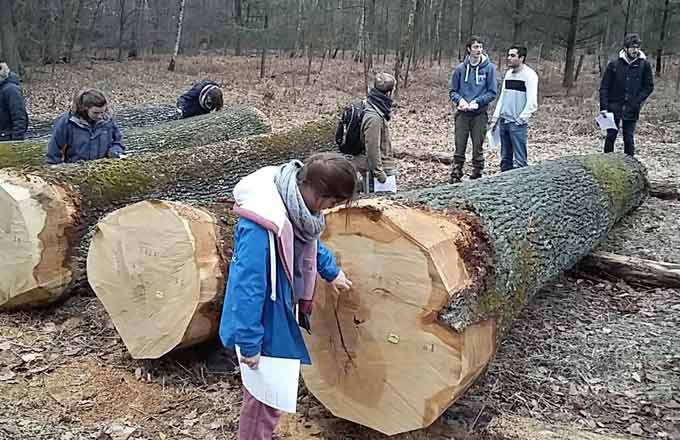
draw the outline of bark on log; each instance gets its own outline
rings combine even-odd
[[[499,337],[505,333],[524,305],[545,284],[572,266],[604,240],[615,222],[642,202],[649,190],[643,165],[621,154],[600,154],[552,160],[481,180],[403,193],[392,199],[364,199],[352,207],[335,210],[326,216],[327,227],[321,239],[335,252],[339,262],[354,284],[352,293],[335,298],[324,284],[318,285],[312,322],[312,335],[305,335],[314,364],[302,370],[307,388],[334,414],[391,435],[428,426],[465,391],[491,360]]]
[[[89,241],[88,230],[104,214],[130,203],[149,198],[208,201],[227,196],[240,178],[267,163],[276,164],[295,158],[303,159],[313,152],[334,150],[334,120],[325,120],[311,123],[284,133],[254,136],[246,139],[207,145],[191,149],[173,150],[163,154],[144,154],[121,160],[104,160],[26,170],[0,169],[0,279],[9,280],[0,284],[0,308],[37,306],[54,301],[67,291],[70,285],[80,278]],[[23,274],[20,278],[9,276],[15,272]],[[49,259],[39,256],[42,251]]]
[[[680,264],[650,260],[604,252],[595,252],[583,258],[577,266],[577,270],[592,273],[600,277],[604,276],[608,278],[621,279],[632,285],[650,287],[680,288]]]
[[[226,263],[221,251],[223,244],[221,237],[231,237],[233,221],[219,227],[215,216],[206,210],[181,203],[154,200],[136,203],[110,213],[95,226],[87,260],[88,281],[105,308],[132,357],[136,359],[156,359],[176,348],[182,348],[208,340],[217,334],[223,295]],[[233,220],[233,214],[226,215]]]
[[[175,105],[167,104],[159,105],[148,105],[141,107],[134,107],[124,108],[120,110],[114,111],[114,116],[120,128],[124,130],[134,128],[139,128],[158,124],[179,119],[179,114]],[[31,139],[44,137],[48,137],[52,134],[53,119],[46,120],[42,119],[31,119],[26,135],[26,139]]]
[[[680,181],[650,181],[650,196],[666,200],[680,200]]]
[[[270,123],[263,113],[253,107],[236,106],[225,108],[219,112],[164,123],[148,127],[132,129],[123,133],[124,141],[127,147],[126,154],[135,155],[152,152],[167,152],[177,149],[188,148],[265,133],[271,130]],[[20,141],[0,142],[0,168],[11,167],[34,166],[43,164],[49,139],[42,138]]]

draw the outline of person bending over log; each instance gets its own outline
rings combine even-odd
[[[79,91],[74,96],[71,109],[58,117],[55,122],[52,136],[48,145],[46,160],[47,164],[54,164],[69,163],[107,158],[120,158],[124,157],[125,148],[121,131],[109,110],[107,100],[104,94],[96,89],[87,88]]]
[[[209,113],[213,111],[220,111],[223,106],[223,95],[221,90],[216,82],[209,80],[204,80],[195,84],[185,93],[178,98],[177,102],[177,106],[182,118],[186,118]]]
[[[240,218],[235,228],[233,250],[220,329],[220,338],[226,348],[234,350],[237,345],[240,350],[240,362],[256,370],[262,356],[298,359],[304,364],[312,364],[299,325],[309,330],[309,321],[317,272],[337,291],[351,289],[352,283],[338,267],[334,255],[318,240],[325,226],[323,210],[353,200],[357,186],[357,173],[351,163],[341,155],[333,153],[321,153],[310,157],[304,165],[300,161],[294,160],[282,166],[267,166],[245,177],[234,188],[235,212]],[[255,399],[244,387],[239,424],[239,439],[271,439],[280,412]],[[296,305],[298,309],[297,321],[294,312]]]

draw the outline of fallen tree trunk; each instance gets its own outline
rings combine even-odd
[[[460,185],[447,185],[405,193],[391,199],[365,199],[350,207],[334,210],[326,216],[327,227],[321,239],[332,249],[354,286],[351,293],[337,296],[323,283],[318,285],[311,325],[313,333],[305,335],[314,364],[302,369],[306,386],[332,413],[390,435],[428,426],[463,393],[490,362],[500,339],[525,304],[540,288],[574,265],[605,239],[614,223],[641,203],[649,191],[645,171],[638,161],[620,154],[598,154],[550,161]]]
[[[129,107],[114,111],[114,116],[121,129],[139,128],[158,124],[179,119],[179,113],[175,105],[167,104],[162,104],[158,105],[146,105],[142,107]],[[54,119],[31,119],[29,125],[26,135],[26,139],[30,139],[43,137],[47,137],[51,136]]]
[[[164,123],[149,127],[132,129],[123,133],[127,155],[135,155],[152,152],[167,152],[177,149],[189,148],[269,132],[271,128],[268,120],[263,113],[253,107],[236,106],[227,108],[219,112]],[[20,141],[0,142],[0,168],[42,165],[44,162],[49,139],[42,138]]]
[[[650,196],[666,200],[680,200],[680,182],[666,181],[651,181],[650,184]]]
[[[430,162],[437,162],[446,165],[451,165],[453,162],[453,155],[448,153],[438,152],[426,152],[406,150],[394,150],[394,157],[401,159],[412,159]],[[649,196],[666,200],[680,200],[680,182],[676,181],[664,181],[656,180],[649,183],[650,187]]]
[[[577,270],[592,273],[600,277],[604,276],[608,278],[621,279],[632,285],[650,287],[680,288],[680,264],[649,260],[605,252],[594,252],[581,260],[577,266]]]
[[[334,150],[334,120],[323,120],[283,133],[256,136],[236,141],[217,143],[191,149],[174,150],[163,154],[144,154],[121,160],[104,160],[26,170],[0,169],[0,308],[26,307],[47,304],[59,298],[82,274],[83,262],[89,242],[87,231],[102,215],[127,204],[148,198],[164,198],[172,200],[195,200],[208,201],[227,196],[241,177],[266,164],[280,163],[295,158],[304,158],[313,152]]]
[[[226,241],[230,243],[234,216],[229,212],[223,214],[230,219],[219,227],[215,216],[206,210],[175,202],[151,200],[136,203],[110,213],[95,226],[87,258],[88,281],[105,308],[132,357],[136,359],[156,359],[174,349],[188,346],[208,340],[217,334],[224,288],[226,265],[222,251]]]

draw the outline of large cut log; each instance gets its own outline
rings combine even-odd
[[[233,220],[219,227],[215,216],[205,210],[182,203],[150,200],[136,203],[110,213],[95,226],[87,259],[88,281],[105,308],[132,357],[138,359],[158,358],[172,350],[202,342],[216,335],[224,289],[225,262],[221,251],[223,244],[221,237],[231,237]]]
[[[593,273],[597,276],[624,280],[631,285],[649,287],[680,288],[680,264],[656,261],[604,252],[595,252],[581,259],[576,270]]]
[[[311,123],[284,133],[261,135],[234,141],[218,143],[190,149],[173,150],[163,154],[144,154],[121,160],[104,160],[52,167],[42,167],[29,170],[0,169],[0,275],[3,279],[0,289],[0,308],[46,304],[60,297],[81,275],[88,242],[88,230],[102,215],[127,204],[148,198],[163,198],[171,200],[197,200],[208,201],[227,196],[240,178],[264,165],[280,163],[295,158],[303,159],[313,152],[334,150],[334,120],[325,120]],[[5,276],[17,272],[22,276]]]
[[[272,129],[266,116],[260,111],[252,107],[238,106],[224,108],[222,111],[185,119],[171,121],[148,127],[131,129],[123,133],[127,154],[132,155],[153,152],[167,152],[176,149],[188,148],[265,133]],[[0,142],[0,168],[11,167],[33,166],[43,164],[49,139],[42,138],[20,141]]]
[[[156,105],[153,104],[140,107],[129,107],[123,108],[114,112],[114,116],[120,128],[124,129],[144,127],[179,119],[179,113],[177,107],[171,104],[164,104]],[[52,132],[52,127],[55,119],[31,119],[28,130],[26,134],[26,139],[30,139],[50,136]]]
[[[657,198],[668,200],[680,200],[680,180],[672,181],[654,181],[650,182],[650,195]]]
[[[619,153],[565,158],[458,185],[447,185],[405,193],[392,199],[367,199],[328,214],[322,239],[335,253],[340,264],[353,282],[352,293],[337,296],[323,283],[318,284],[311,324],[312,335],[305,335],[314,365],[302,369],[306,386],[334,415],[365,425],[389,435],[428,426],[464,392],[489,363],[500,339],[527,301],[544,285],[577,262],[605,239],[614,223],[642,202],[649,190],[644,169],[640,163]]]

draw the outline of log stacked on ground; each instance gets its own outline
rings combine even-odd
[[[123,134],[127,154],[132,155],[154,152],[167,152],[177,149],[189,148],[269,132],[271,128],[269,121],[262,112],[252,107],[239,106],[225,107],[222,111],[185,119],[171,121],[152,126],[127,130]],[[43,165],[49,139],[41,138],[22,141],[0,142],[0,168]]]
[[[656,261],[606,252],[594,252],[581,260],[577,266],[578,270],[592,273],[600,277],[625,280],[628,284],[637,286],[650,287],[680,288],[680,264],[660,261]]]
[[[327,215],[327,228],[322,237],[354,284],[352,293],[337,297],[322,282],[317,289],[311,335],[305,335],[315,364],[303,370],[306,387],[334,414],[391,435],[429,425],[465,391],[493,357],[499,336],[505,333],[525,303],[542,287],[600,245],[615,222],[642,202],[649,190],[643,167],[636,160],[617,154],[565,158],[463,184],[441,186],[402,194],[393,199],[369,199]]]
[[[322,120],[282,133],[256,136],[236,141],[217,143],[191,149],[173,150],[163,154],[145,154],[122,160],[104,160],[54,167],[42,167],[30,170],[0,169],[0,242],[8,244],[0,249],[0,272],[18,270],[18,264],[25,278],[33,278],[33,282],[10,282],[0,285],[0,308],[40,305],[32,300],[36,291],[46,289],[50,294],[40,296],[50,302],[65,292],[73,281],[80,277],[88,244],[88,230],[102,215],[127,204],[148,198],[164,198],[174,200],[198,200],[207,201],[230,196],[232,188],[241,177],[266,164],[276,164],[295,158],[303,159],[313,152],[334,150],[334,120]],[[14,256],[28,251],[16,249],[28,249],[50,251],[45,255],[56,255],[47,263],[49,268],[29,258],[18,260]],[[48,284],[41,282],[42,277],[35,272],[38,268],[52,274]],[[41,218],[59,219],[56,226],[46,222],[40,223]]]
[[[114,112],[115,119],[121,129],[139,128],[179,119],[179,113],[176,106],[171,104],[161,104],[159,105],[146,105],[142,107],[131,107],[123,108]],[[29,126],[26,136],[27,139],[46,137],[51,135],[54,119],[30,119]]]
[[[231,227],[219,227],[216,218],[206,210],[175,202],[150,200],[136,203],[110,213],[95,226],[87,261],[88,281],[103,304],[132,357],[137,359],[158,358],[172,350],[204,341],[216,335],[224,286],[225,261],[222,252],[221,234],[231,235]]]

